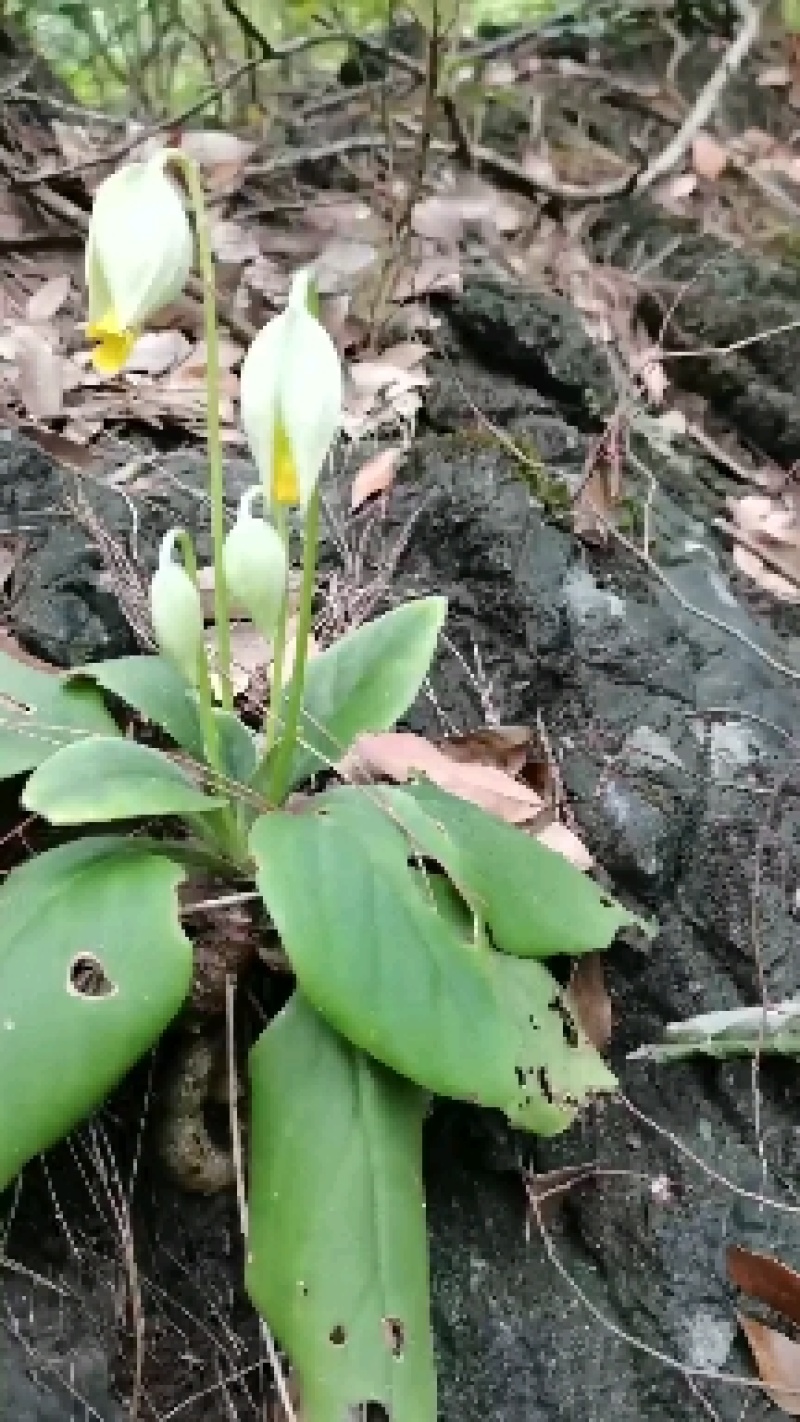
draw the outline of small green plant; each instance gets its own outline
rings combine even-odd
[[[335,765],[361,733],[388,730],[415,700],[434,656],[446,604],[436,595],[406,604],[357,629],[308,662],[319,523],[318,478],[341,422],[342,374],[335,347],[317,318],[310,276],[297,275],[286,310],[268,323],[244,358],[241,379],[242,420],[260,477],[229,532],[224,521],[214,274],[200,176],[186,155],[168,151],[110,176],[97,192],[87,250],[89,329],[98,370],[118,370],[153,311],[182,290],[196,252],[205,291],[209,462],[218,663],[210,666],[204,639],[193,538],[178,528],[165,538],[151,590],[152,620],[161,654],[101,662],[60,678],[0,656],[0,777],[26,776],[21,805],[51,824],[81,832],[8,873],[0,895],[0,1188],[95,1108],[180,1012],[193,980],[193,950],[180,922],[177,893],[183,880],[209,868],[241,889],[256,885],[295,977],[295,993],[251,1048],[246,1288],[298,1370],[305,1422],[344,1422],[349,1405],[376,1400],[395,1422],[435,1422],[436,1411],[421,1154],[422,1122],[433,1095],[500,1109],[515,1126],[545,1135],[564,1130],[589,1096],[613,1090],[615,1079],[583,1034],[544,959],[603,949],[621,926],[639,922],[569,863],[522,832],[422,781],[403,788],[335,782],[314,795],[311,778]],[[230,602],[244,608],[274,647],[272,690],[261,726],[237,716],[231,687]],[[289,512],[302,531],[302,583],[293,671],[282,677],[291,541]],[[113,711],[121,702],[163,733],[164,750],[123,735]],[[172,173],[181,175],[194,215],[193,228]]]

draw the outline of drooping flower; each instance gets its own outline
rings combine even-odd
[[[277,531],[271,523],[253,514],[252,505],[255,498],[264,496],[261,487],[256,486],[246,492],[240,503],[236,522],[228,534],[223,547],[225,581],[232,597],[242,607],[265,637],[271,638],[275,633],[286,588],[288,565],[286,549]]]
[[[199,663],[204,654],[204,623],[201,600],[194,582],[182,565],[173,559],[173,550],[179,534],[177,530],[171,530],[161,543],[158,566],[150,585],[150,607],[152,624],[159,650],[177,669],[190,685],[197,686],[199,679]]]
[[[181,293],[192,267],[194,245],[191,227],[179,192],[165,170],[166,154],[162,153],[144,162],[130,163],[112,174],[99,186],[94,199],[85,256],[85,273],[88,290],[88,338],[96,344],[91,355],[96,369],[103,374],[114,374],[124,366],[146,321]]]
[[[241,422],[261,478],[266,505],[298,506],[305,511],[341,422],[343,398],[343,380],[340,360],[332,339],[308,308],[309,273],[301,272],[295,276],[286,309],[267,323],[250,347],[241,366]]]

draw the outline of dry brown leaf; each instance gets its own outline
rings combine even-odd
[[[452,736],[437,742],[437,748],[450,759],[460,762],[490,764],[513,776],[518,775],[527,764],[534,741],[533,734],[528,727],[514,726],[491,726]]]
[[[782,1314],[793,1323],[800,1326],[800,1274],[777,1258],[741,1246],[731,1245],[727,1251],[727,1272],[732,1283],[749,1295]]]
[[[221,164],[228,165],[232,164],[241,165],[248,160],[256,146],[254,142],[245,140],[226,130],[200,129],[202,130],[183,130],[180,140],[180,147],[203,167],[214,167]]]
[[[553,822],[535,830],[535,838],[546,847],[560,854],[582,872],[588,872],[595,866],[594,858],[578,836],[567,825],[555,819]]]
[[[212,224],[211,237],[214,253],[219,262],[234,264],[257,261],[260,256],[260,248],[257,238],[251,229],[236,221],[221,219]]]
[[[87,472],[97,468],[98,460],[84,443],[70,438],[68,433],[61,433],[23,421],[18,428],[47,454],[60,463],[80,472]]]
[[[388,732],[359,737],[337,768],[344,777],[359,781],[381,778],[403,783],[420,773],[452,795],[479,805],[484,809],[511,824],[525,824],[535,818],[546,806],[538,794],[494,766],[452,760],[425,739],[410,732]]]
[[[800,1416],[800,1344],[768,1326],[740,1313],[737,1317],[749,1343],[759,1375],[765,1386],[764,1390],[779,1409],[789,1416]]]
[[[48,322],[57,314],[69,297],[71,286],[71,276],[66,273],[48,279],[30,296],[26,305],[26,314],[29,320],[36,322]]]
[[[571,975],[566,994],[566,1002],[572,1007],[584,1032],[594,1047],[601,1051],[605,1049],[612,1036],[612,1005],[605,984],[603,957],[597,953],[589,953],[580,958]]]
[[[404,452],[401,446],[392,446],[381,451],[360,467],[355,476],[351,488],[351,511],[355,512],[369,499],[389,491],[393,484],[399,461]]]
[[[38,331],[31,327],[19,329],[17,335],[17,349],[18,389],[27,413],[35,419],[46,420],[55,418],[61,413],[63,398],[63,365],[61,357]]]
[[[148,331],[138,339],[126,367],[129,371],[157,376],[164,374],[186,358],[192,350],[191,342],[179,331],[175,330]]]
[[[701,131],[695,137],[692,144],[692,165],[695,173],[700,177],[712,182],[718,181],[728,164],[729,156],[726,146],[709,133]]]
[[[321,295],[328,296],[352,291],[374,268],[379,258],[379,249],[371,242],[341,238],[333,241],[327,245],[314,262],[313,267],[318,288]]]
[[[408,266],[399,274],[392,293],[394,300],[400,303],[419,299],[426,295],[436,293],[454,295],[460,294],[463,284],[459,263],[456,255],[449,254],[445,256],[434,255]]]
[[[768,87],[777,88],[788,87],[793,81],[792,70],[786,65],[774,65],[766,68],[756,75],[756,84],[761,87]]]
[[[584,482],[573,504],[573,527],[576,534],[588,542],[603,546],[607,543],[609,532],[608,525],[615,525],[615,505],[619,496],[614,494],[608,472],[604,467],[597,467]]]

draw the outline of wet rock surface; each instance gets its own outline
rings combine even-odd
[[[411,724],[435,731],[497,723],[545,724],[577,824],[616,893],[660,921],[655,941],[618,941],[606,962],[616,1024],[610,1053],[624,1093],[553,1142],[517,1136],[491,1115],[441,1105],[427,1124],[426,1165],[442,1419],[490,1422],[660,1422],[664,1417],[737,1419],[749,1395],[748,1422],[769,1415],[760,1395],[709,1374],[751,1374],[725,1272],[726,1245],[745,1242],[800,1266],[797,1074],[791,1063],[695,1063],[658,1067],[626,1057],[676,1017],[800,993],[797,893],[800,888],[800,777],[797,766],[800,653],[794,614],[773,610],[740,585],[712,522],[731,477],[688,446],[640,452],[657,479],[651,506],[654,570],[619,543],[588,550],[575,539],[557,499],[547,512],[523,465],[475,420],[475,405],[529,456],[534,447],[553,486],[577,489],[591,442],[614,402],[608,371],[565,301],[476,282],[448,314],[428,417],[371,543],[363,577],[377,579],[396,549],[392,595],[437,588],[449,597],[448,642]],[[80,1132],[76,1149],[55,1152],[46,1177],[34,1166],[0,1223],[9,1256],[67,1290],[55,1364],[49,1286],[4,1276],[0,1357],[15,1422],[118,1421],[133,1378],[125,1270],[90,1132]],[[144,1417],[177,1414],[187,1422],[221,1417],[226,1387],[241,1417],[256,1416],[263,1370],[257,1331],[241,1294],[235,1200],[182,1195],[148,1164],[144,1149],[132,1215],[146,1322]],[[65,484],[46,459],[13,437],[0,444],[0,528],[27,528],[32,548],[8,612],[24,644],[62,665],[129,651],[133,636],[101,574],[109,570],[91,537],[64,517]],[[746,440],[788,463],[800,455],[789,373],[800,349],[772,343],[742,354],[721,385],[711,366],[680,362],[680,381],[709,395]],[[686,301],[682,319],[695,342],[764,326],[764,298],[800,309],[800,283],[725,253],[713,275],[718,301]],[[166,524],[196,518],[203,460],[182,454],[164,460],[162,484],[139,507],[138,554],[146,565]],[[589,1171],[541,1233],[527,1218],[522,1167],[545,1171],[578,1164]],[[123,1161],[143,1102],[156,1114],[166,1078],[158,1064],[152,1082],[145,1068],[99,1121]],[[131,508],[118,493],[83,485],[80,491],[131,557]],[[341,561],[333,540],[325,549],[326,570]],[[641,470],[629,470],[631,489],[641,497]],[[331,502],[346,507],[345,475]]]

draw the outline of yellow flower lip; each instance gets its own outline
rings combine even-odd
[[[274,427],[274,448],[272,478],[272,498],[276,504],[286,506],[297,506],[300,502],[300,490],[295,460],[283,422],[279,418]]]
[[[94,368],[99,374],[110,375],[117,374],[127,362],[137,339],[137,332],[122,328],[113,313],[109,312],[97,321],[90,322],[87,327],[87,336],[89,340],[98,343],[93,347],[91,355]]]

